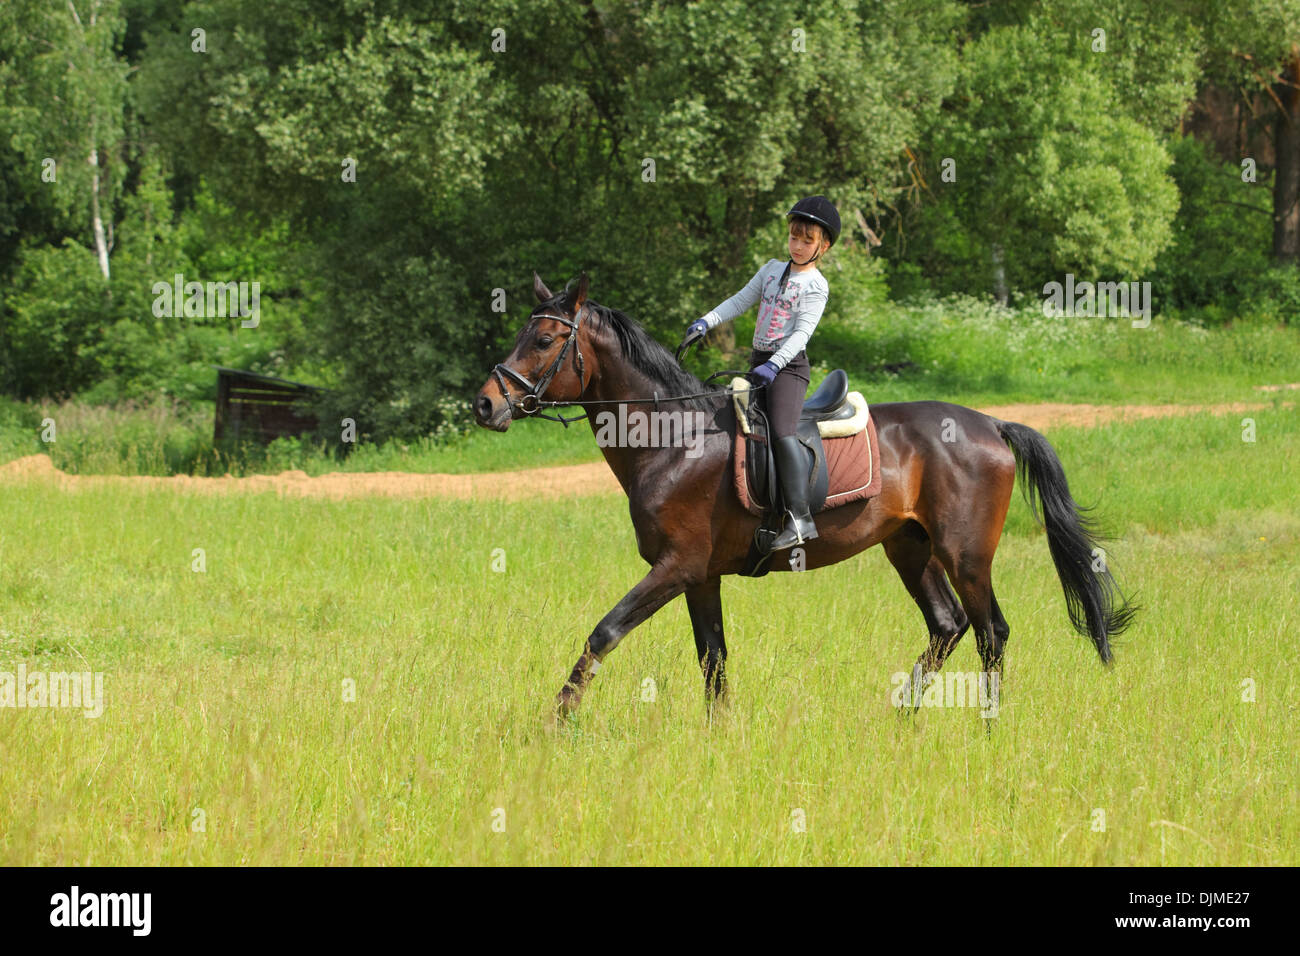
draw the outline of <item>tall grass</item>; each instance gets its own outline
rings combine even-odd
[[[103,485],[70,494],[41,483],[9,483],[0,499],[0,669],[99,670],[106,674],[103,717],[52,709],[0,710],[0,864],[522,863],[1295,865],[1300,859],[1300,776],[1294,756],[1300,515],[1285,493],[1300,434],[1287,420],[1262,418],[1254,446],[1220,436],[1230,419],[1151,421],[1052,434],[1078,497],[1103,500],[1102,518],[1123,535],[1112,556],[1146,607],[1107,671],[1070,627],[1045,543],[1018,499],[994,567],[994,586],[1011,628],[1002,710],[990,735],[976,709],[928,708],[905,720],[888,703],[893,674],[907,670],[927,641],[922,619],[879,549],[816,573],[723,581],[733,706],[709,724],[685,606],[676,600],[627,637],[605,664],[574,724],[552,735],[543,715],[593,625],[643,573],[622,495],[514,503],[371,499],[336,502],[257,495],[214,497]],[[975,671],[978,657],[968,636],[948,668]]]

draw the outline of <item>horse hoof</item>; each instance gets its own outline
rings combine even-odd
[[[566,685],[557,696],[555,706],[555,713],[558,719],[563,720],[571,717],[578,707],[580,698],[570,685]]]

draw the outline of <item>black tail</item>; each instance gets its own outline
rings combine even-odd
[[[998,430],[1015,455],[1018,473],[1026,499],[1035,517],[1046,530],[1050,552],[1063,587],[1070,619],[1076,631],[1092,640],[1103,662],[1108,664],[1112,658],[1110,638],[1120,634],[1128,627],[1139,608],[1126,600],[1099,553],[1096,545],[1104,538],[1087,514],[1072,498],[1062,466],[1053,448],[1040,433],[1022,424],[999,421]]]

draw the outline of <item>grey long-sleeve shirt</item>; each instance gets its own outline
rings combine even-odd
[[[753,277],[742,290],[719,305],[703,317],[711,329],[746,312],[756,304],[760,304],[753,343],[754,349],[775,352],[770,361],[779,369],[783,368],[805,347],[825,308],[829,291],[825,278],[816,268],[800,273],[791,271],[784,292],[777,294],[786,264],[784,260],[770,259]]]

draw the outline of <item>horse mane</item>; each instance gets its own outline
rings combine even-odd
[[[705,392],[716,393],[704,397],[685,400],[681,404],[691,408],[710,410],[716,408],[717,399],[726,396],[723,386],[706,385],[694,375],[682,368],[669,350],[654,338],[638,323],[622,311],[605,306],[588,299],[585,305],[596,318],[598,327],[612,330],[624,358],[636,369],[657,385],[663,385],[661,393],[665,397]]]

